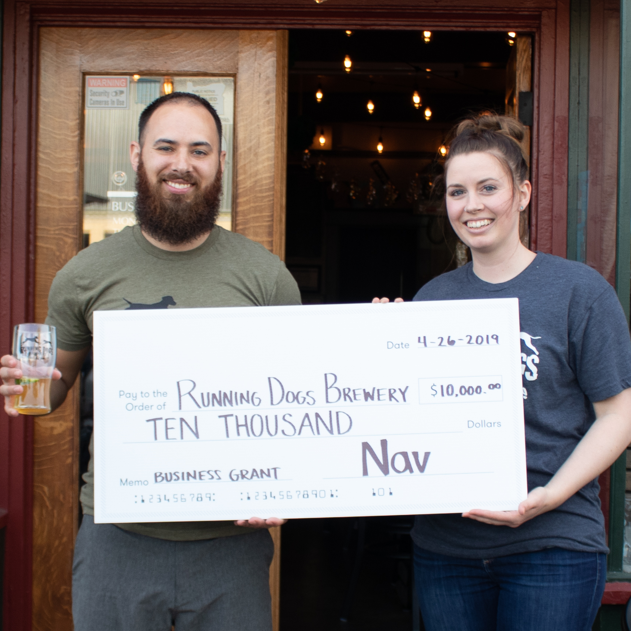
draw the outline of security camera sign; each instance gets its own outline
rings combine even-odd
[[[87,76],[85,105],[86,109],[128,109],[129,99],[129,77],[123,76]]]

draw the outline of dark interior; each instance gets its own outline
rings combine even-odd
[[[369,302],[375,295],[410,300],[424,283],[456,266],[456,239],[442,213],[440,187],[444,158],[439,151],[454,124],[470,113],[488,110],[504,113],[507,88],[507,68],[512,49],[507,32],[433,32],[427,44],[421,31],[356,31],[298,30],[290,32],[286,262],[299,284],[304,304]],[[411,542],[408,533],[412,518],[383,517],[373,518],[293,520],[283,527],[281,564],[281,631],[319,631],[331,629],[399,631],[422,628],[422,621],[413,616]],[[416,109],[411,98],[416,89],[423,103]],[[352,60],[349,74],[342,65],[346,54]],[[375,106],[371,115],[366,107],[369,99]],[[315,97],[319,87],[323,95],[320,102]],[[425,116],[425,108],[432,109],[429,121]],[[384,152],[376,151],[381,138]]]

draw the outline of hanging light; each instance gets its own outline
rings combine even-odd
[[[352,34],[352,30],[346,30],[345,32],[348,37],[350,37]]]
[[[422,104],[421,96],[420,95],[418,91],[419,90],[414,90],[412,97],[412,101],[415,108],[419,109]]]
[[[516,32],[508,32],[507,35],[507,41],[509,45],[509,46],[513,46],[515,42],[516,36],[517,36]]]
[[[352,66],[352,62],[349,55],[346,55],[344,61],[344,67],[347,73],[351,71]]]
[[[371,101],[373,100],[369,100],[367,104],[367,109],[369,114],[373,114],[375,107],[373,102]]]
[[[424,112],[424,115],[425,119],[429,121],[430,120],[432,116],[432,112],[430,108],[428,107],[427,107]]]
[[[173,93],[174,88],[172,80],[170,76],[165,76],[163,81],[162,88],[163,94],[166,95]]]
[[[384,149],[384,147],[381,135],[380,134],[379,140],[377,145],[377,149],[378,153],[382,153]]]
[[[315,95],[317,102],[319,103],[322,101],[323,97],[323,93],[321,87],[321,86],[319,83],[317,91]]]
[[[423,30],[423,35],[424,41],[425,43],[429,43],[431,41],[432,33],[431,31],[425,30],[424,32]]]
[[[320,135],[318,140],[320,145],[320,146],[324,146],[326,143],[326,138],[324,134],[324,130],[322,128],[320,134]]]
[[[447,155],[448,151],[448,148],[443,144],[439,147],[438,151],[443,158]]]
[[[134,82],[136,82],[140,79],[140,75],[138,74],[134,74],[132,77]]]

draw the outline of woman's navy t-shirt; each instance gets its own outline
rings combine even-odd
[[[592,403],[604,400],[631,386],[631,343],[626,319],[614,290],[599,273],[585,265],[539,252],[532,263],[520,274],[508,282],[496,284],[485,283],[475,275],[470,264],[436,278],[421,288],[413,300],[452,300],[517,297],[519,302],[528,484],[529,490],[545,485],[567,459],[595,419]],[[603,517],[598,496],[599,484],[595,479],[554,511],[540,515],[516,528],[488,525],[453,514],[416,516],[412,539],[421,548],[447,555],[471,558],[487,558],[557,547],[579,551],[607,552]]]

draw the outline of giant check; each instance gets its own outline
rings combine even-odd
[[[516,299],[290,307],[111,311],[95,313],[95,519],[101,523],[243,519],[251,517],[309,517],[462,512],[470,508],[515,509],[527,494],[518,304]]]

